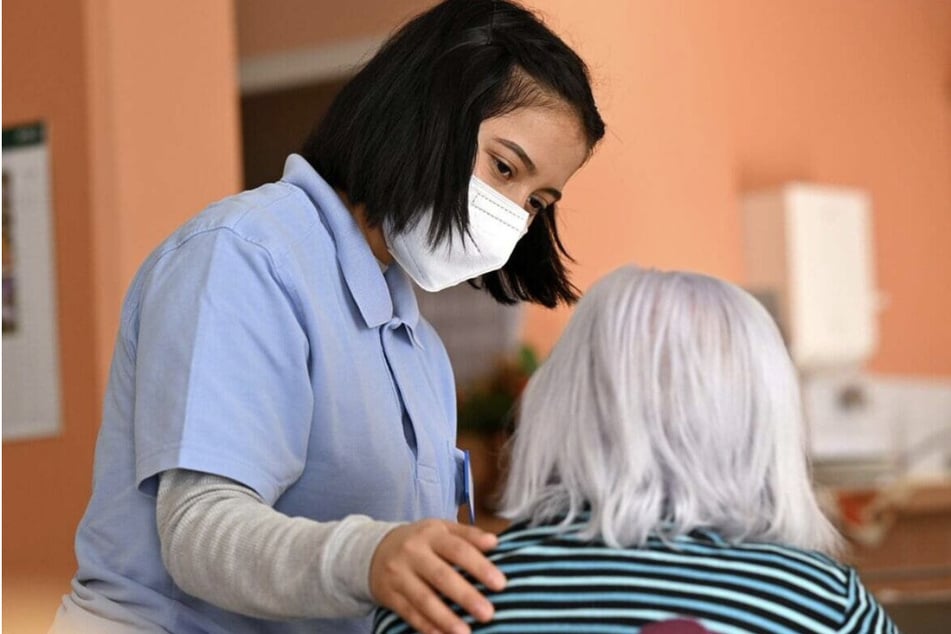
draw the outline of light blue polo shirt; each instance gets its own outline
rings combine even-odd
[[[290,155],[281,181],[216,202],[175,232],[150,255],[135,277],[124,304],[96,452],[93,494],[75,540],[79,565],[73,598],[100,611],[129,609],[175,634],[195,632],[369,632],[368,619],[280,623],[240,617],[188,596],[174,585],[161,562],[155,515],[156,475],[167,469],[182,468],[218,474],[249,486],[282,513],[328,522],[356,513],[391,521],[456,517],[461,453],[455,449],[455,397],[452,372],[443,346],[433,328],[420,316],[410,280],[396,264],[383,272],[354,220],[331,187],[300,156]]]

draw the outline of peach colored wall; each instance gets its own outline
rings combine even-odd
[[[742,229],[736,203],[740,192],[796,179],[863,187],[872,194],[878,283],[891,302],[881,316],[881,347],[871,366],[880,372],[951,376],[951,244],[951,3],[932,0],[818,0],[760,3],[741,0],[644,0],[598,4],[600,11],[570,0],[532,2],[551,18],[552,25],[574,43],[591,66],[610,133],[597,155],[566,191],[565,240],[578,260],[578,279],[583,286],[623,262],[699,269],[743,283]],[[552,314],[532,308],[527,321],[527,337],[546,350],[567,320],[567,310]]]
[[[26,566],[63,565],[72,560],[72,532],[88,497],[91,459],[99,408],[97,386],[92,368],[100,352],[89,334],[94,331],[94,304],[88,300],[94,296],[90,188],[89,141],[86,74],[81,2],[62,2],[59,11],[52,15],[30,0],[7,0],[3,8],[3,126],[43,118],[49,129],[58,286],[63,434],[56,439],[3,443],[3,585],[15,583],[8,573]],[[4,601],[4,621],[9,603]]]
[[[98,250],[98,303],[104,309],[97,321],[100,349],[111,350],[118,322],[118,309],[126,287],[147,253],[176,226],[214,200],[237,191],[241,182],[235,23],[232,3],[228,0],[195,2],[129,3],[122,0],[97,0],[87,3],[87,37],[90,62],[92,156],[95,167],[92,184],[97,242],[110,248]],[[109,355],[98,366],[99,377],[107,376]]]
[[[118,0],[65,0],[53,4],[21,0],[4,2],[3,37],[3,124],[45,119],[50,127],[57,257],[64,424],[63,435],[51,439],[3,443],[3,618],[5,631],[45,632],[75,566],[72,550],[73,535],[90,493],[93,451],[121,299],[138,265],[163,236],[206,204],[240,188],[240,164],[234,16],[230,1],[129,3]]]

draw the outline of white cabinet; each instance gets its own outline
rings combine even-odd
[[[804,371],[861,364],[873,354],[878,343],[877,304],[873,267],[870,199],[862,190],[797,183],[792,183],[772,190],[752,193],[743,197],[748,288],[768,301],[782,327],[794,361]]]

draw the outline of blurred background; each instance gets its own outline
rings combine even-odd
[[[574,279],[581,289],[623,263],[704,271],[750,288],[774,311],[802,371],[816,474],[831,511],[854,543],[852,561],[907,632],[940,632],[951,619],[951,73],[951,2],[945,0],[610,0],[535,0],[526,2],[588,62],[608,134],[592,159],[569,184],[560,207],[564,242],[575,259]],[[344,81],[399,23],[432,4],[422,0],[167,0],[158,4],[115,0],[6,0],[3,4],[4,331],[3,336],[3,630],[44,633],[76,567],[71,542],[91,489],[93,451],[122,297],[141,260],[175,227],[216,199],[279,177],[287,153],[294,152]],[[456,366],[461,396],[478,394],[507,358],[544,357],[571,315],[569,309],[500,308],[465,286],[419,299],[445,341]]]

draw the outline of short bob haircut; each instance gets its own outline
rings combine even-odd
[[[585,64],[568,46],[527,10],[507,0],[446,0],[405,24],[340,92],[324,118],[303,146],[302,154],[330,185],[345,192],[351,203],[366,205],[368,223],[377,227],[387,219],[398,232],[412,226],[426,209],[435,208],[429,236],[433,244],[456,232],[461,236],[468,227],[467,193],[476,158],[480,123],[525,106],[569,107],[576,112],[591,151],[604,134],[604,124],[595,105]],[[549,307],[577,300],[577,289],[570,283],[563,258],[571,260],[558,237],[553,205],[534,221],[503,269],[484,275],[475,285],[485,288],[498,302],[532,301]]]
[[[567,524],[590,513],[584,536],[618,548],[643,545],[649,535],[671,538],[701,527],[713,529],[730,542],[763,541],[835,554],[840,538],[820,509],[812,489],[804,446],[804,424],[797,376],[774,320],[753,297],[731,284],[695,273],[648,271],[629,265],[609,274],[585,294],[555,349],[527,385],[513,442],[509,479],[503,494],[503,514],[512,519]]]

